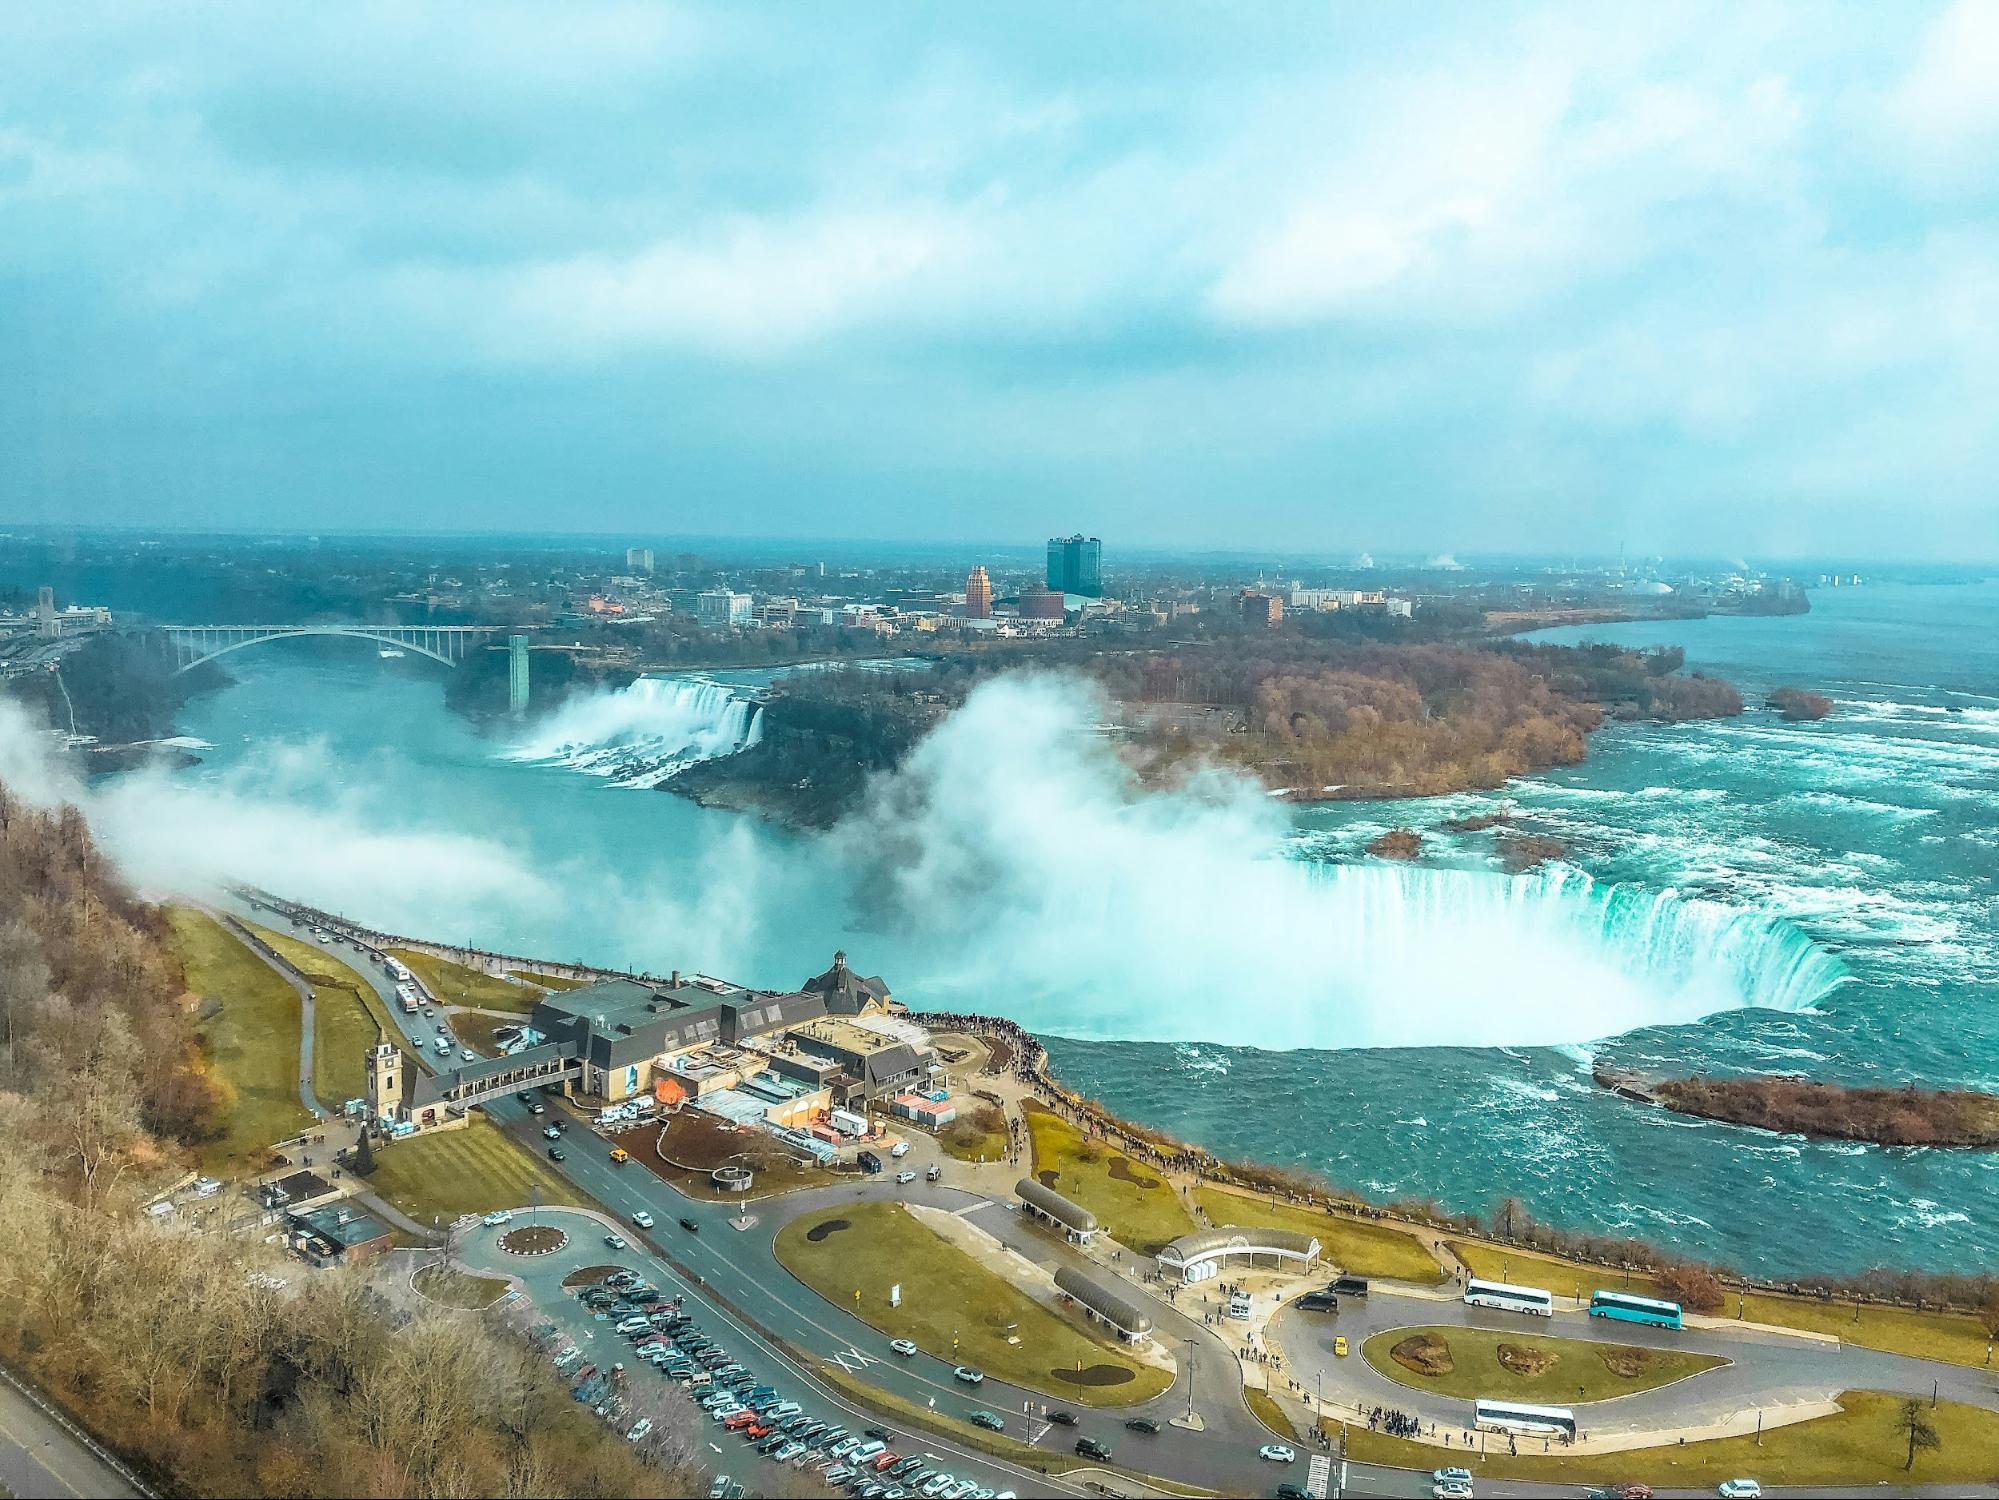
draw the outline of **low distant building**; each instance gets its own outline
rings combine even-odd
[[[1048,589],[1037,589],[1029,588],[1022,591],[1019,597],[1018,610],[1019,617],[1023,620],[1061,622],[1065,617],[1064,595]]]
[[[713,629],[730,629],[741,628],[749,623],[752,616],[754,602],[751,595],[718,588],[702,592],[697,599],[696,619],[704,626]]]

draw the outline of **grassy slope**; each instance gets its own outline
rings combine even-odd
[[[1505,1398],[1548,1404],[1568,1404],[1609,1399],[1653,1389],[1726,1363],[1720,1358],[1665,1349],[1635,1350],[1646,1357],[1646,1369],[1634,1377],[1616,1375],[1601,1356],[1629,1347],[1580,1340],[1447,1327],[1410,1327],[1385,1330],[1367,1339],[1360,1352],[1376,1370],[1400,1384],[1445,1396]],[[1389,1351],[1403,1339],[1428,1332],[1448,1342],[1454,1368],[1446,1374],[1428,1378],[1394,1360]],[[1496,1356],[1502,1342],[1554,1355],[1555,1363],[1542,1375],[1526,1376],[1506,1368]]]
[[[541,997],[541,991],[492,976],[420,950],[391,947],[388,952],[400,960],[422,979],[427,988],[447,1004],[526,1014]]]
[[[1920,1312],[1906,1309],[1862,1306],[1849,1302],[1824,1301],[1751,1293],[1742,1302],[1745,1320],[1827,1334],[1859,1346],[1966,1365],[1983,1365],[1987,1341],[1982,1326],[1970,1315]],[[1585,1298],[1594,1288],[1626,1289],[1623,1275],[1606,1268],[1584,1265],[1545,1255],[1469,1241],[1452,1240],[1451,1246],[1477,1276],[1547,1285],[1559,1298],[1572,1296],[1579,1285]],[[1660,1295],[1653,1279],[1634,1274],[1627,1289],[1639,1295]],[[1738,1308],[1732,1295],[1723,1311],[1731,1316]]]
[[[384,1031],[403,1051],[410,1051],[377,991],[352,967],[315,946],[253,922],[251,929],[312,982],[314,993],[314,1088],[322,1104],[335,1111],[348,1099],[364,1095],[366,1086],[366,1052]]]
[[[202,1148],[203,1169],[222,1175],[249,1170],[264,1146],[304,1128],[312,1119],[298,1097],[299,1001],[291,985],[213,919],[187,907],[168,908],[174,948],[183,963],[191,990],[221,1002],[221,1013],[203,1026],[202,1035],[209,1062],[235,1093],[225,1137]]]
[[[1196,1201],[1214,1224],[1278,1228],[1317,1235],[1322,1244],[1324,1257],[1348,1273],[1435,1285],[1446,1278],[1443,1269],[1415,1235],[1385,1225],[1264,1200],[1218,1187],[1203,1185],[1196,1189]]]
[[[1171,1186],[1145,1163],[1131,1162],[1115,1149],[1098,1141],[1086,1144],[1079,1130],[1060,1117],[1044,1110],[1029,1110],[1026,1114],[1033,1146],[1033,1171],[1036,1176],[1051,1170],[1058,1174],[1052,1183],[1053,1189],[1096,1214],[1111,1237],[1143,1254],[1153,1254],[1166,1243],[1196,1227]],[[1135,1176],[1160,1183],[1150,1188],[1114,1177],[1113,1169],[1122,1161]],[[1091,1149],[1098,1159],[1084,1159]]]
[[[1012,1287],[894,1203],[861,1203],[804,1214],[780,1231],[775,1248],[781,1262],[799,1279],[836,1305],[848,1309],[890,1337],[907,1337],[930,1353],[1078,1405],[1127,1405],[1152,1398],[1171,1384],[1167,1371],[1132,1359]],[[1052,1370],[1116,1364],[1134,1371],[1135,1379],[1115,1386],[1077,1386],[1054,1379]],[[844,1218],[849,1226],[816,1243],[806,1238],[815,1225]],[[890,1307],[887,1292],[897,1282],[903,1287],[900,1307]],[[1009,1330],[1021,1341],[1006,1343]]]
[[[369,1188],[425,1226],[436,1215],[447,1224],[462,1214],[528,1206],[530,1184],[540,1184],[542,1203],[596,1206],[475,1111],[467,1127],[389,1143],[377,1149],[377,1170],[368,1178]]]
[[[507,1290],[508,1282],[501,1278],[480,1276],[432,1264],[417,1270],[412,1280],[416,1289],[431,1300],[448,1307],[475,1310],[486,1308]]]
[[[1499,1454],[1468,1461],[1464,1449],[1421,1444],[1349,1427],[1350,1459],[1420,1469],[1463,1463],[1481,1478],[1517,1478],[1559,1483],[1600,1485],[1639,1480],[1658,1486],[1707,1488],[1731,1477],[1753,1477],[1765,1484],[1823,1488],[1870,1483],[1942,1484],[1989,1480],[1999,1469],[1999,1414],[1951,1402],[1926,1411],[1943,1440],[1939,1452],[1918,1454],[1912,1474],[1903,1472],[1907,1439],[1894,1431],[1893,1423],[1902,1398],[1878,1392],[1847,1392],[1841,1396],[1842,1413],[1766,1430],[1759,1446],[1754,1435],[1612,1454],[1561,1457],[1507,1456],[1502,1439]]]

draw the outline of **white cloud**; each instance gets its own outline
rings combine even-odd
[[[1917,153],[1917,170],[1927,175],[1993,168],[1994,147],[1999,147],[1999,7],[1982,0],[1957,0],[1927,27],[1912,64],[1891,95],[1888,112]]]

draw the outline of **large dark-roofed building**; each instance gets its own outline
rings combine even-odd
[[[845,951],[836,951],[831,969],[806,981],[803,992],[822,997],[828,1014],[847,1016],[886,1009],[891,999],[887,985],[879,976],[865,977],[857,975],[848,967]]]

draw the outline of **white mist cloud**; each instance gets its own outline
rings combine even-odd
[[[1253,781],[1214,771],[1171,793],[1146,793],[1093,728],[1104,707],[1087,686],[1065,679],[1005,677],[983,687],[919,747],[903,772],[879,785],[873,807],[837,832],[864,889],[884,896],[898,945],[913,948],[918,986],[898,981],[897,994],[917,1005],[993,1009],[1057,1034],[1286,1047],[1550,1044],[1583,1040],[1755,1003],[1794,1007],[1816,999],[1838,970],[1793,929],[1717,905],[1605,890],[1576,875],[1537,879],[1380,865],[1312,866],[1285,857],[1286,818]]]
[[[190,776],[158,765],[86,785],[67,771],[46,734],[13,702],[0,698],[0,785],[39,807],[69,801],[83,810],[99,843],[133,885],[151,895],[215,896],[232,884],[249,884],[390,930],[548,957],[582,957],[617,966],[738,972],[750,960],[766,921],[766,867],[749,827],[737,823],[687,849],[665,849],[634,863],[607,862],[590,846],[539,858],[516,827],[453,827],[454,808],[412,805],[410,772],[386,746],[367,764],[343,763],[322,740],[277,740],[218,770]]]

